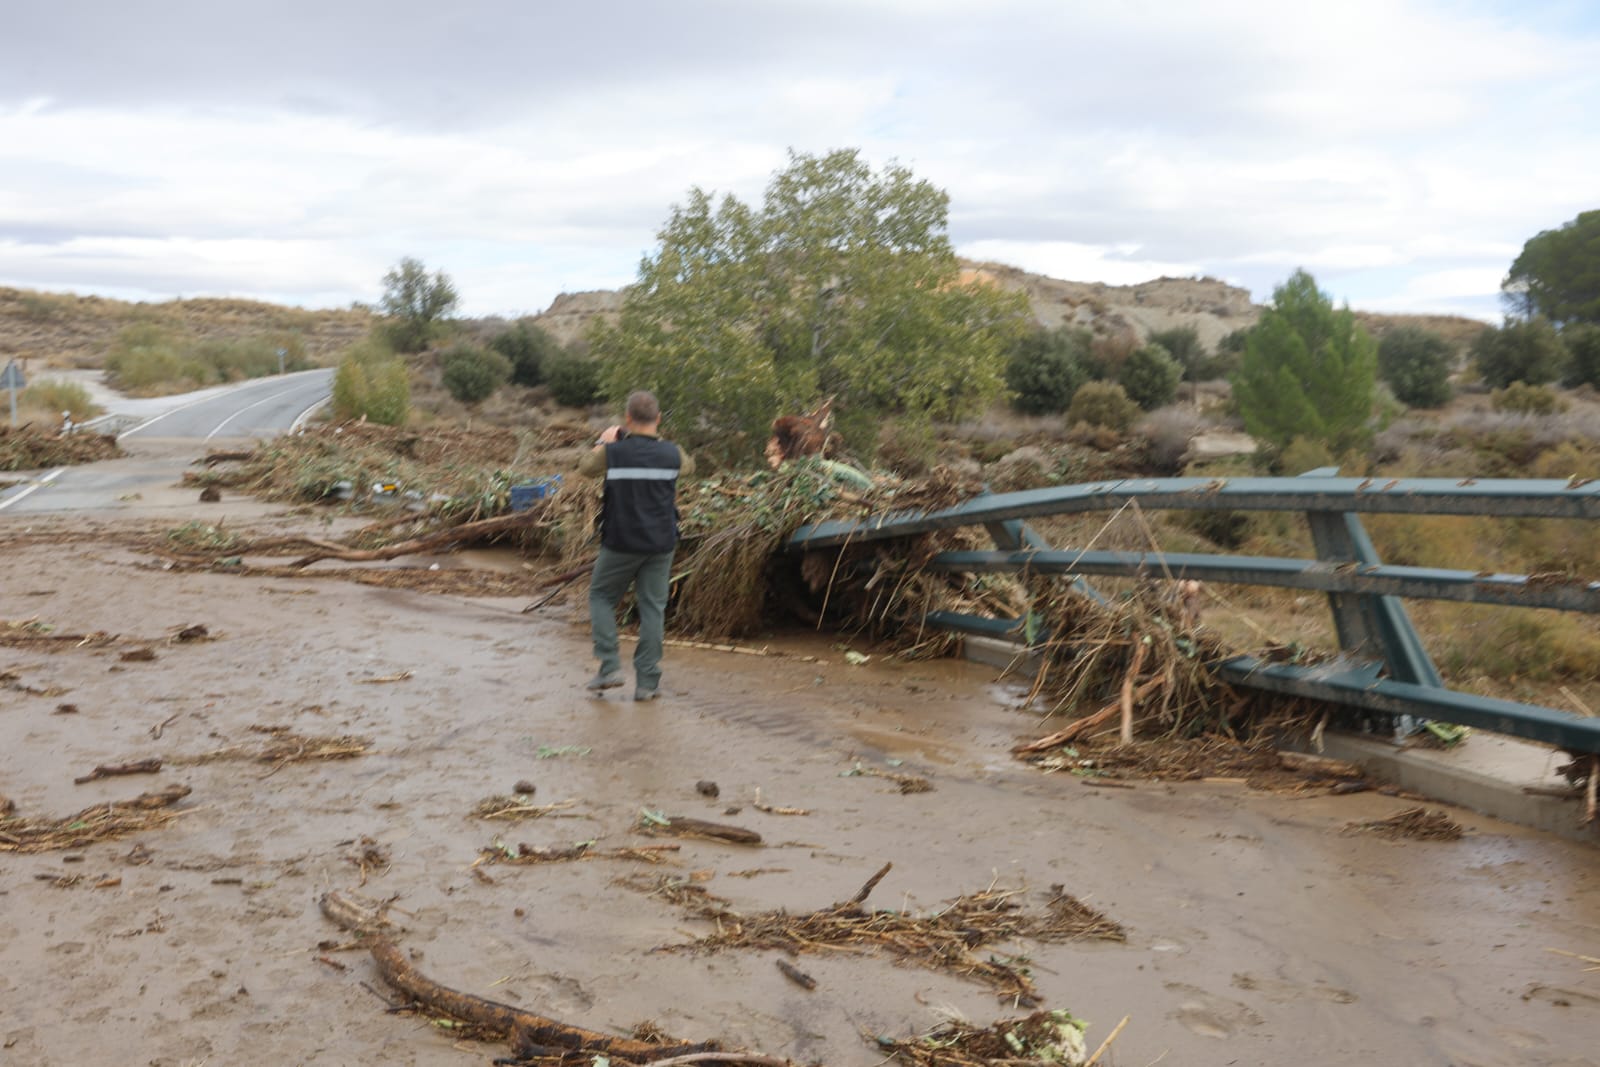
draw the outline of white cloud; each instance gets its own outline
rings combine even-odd
[[[1124,283],[1168,273],[1238,277],[1260,297],[1297,265],[1358,285],[1362,305],[1453,298],[1428,289],[1444,278],[1481,287],[1461,299],[1492,302],[1506,267],[1528,237],[1592,207],[1600,157],[1600,39],[1593,24],[1562,22],[1564,9],[1488,2],[1469,7],[1424,0],[1360,0],[1319,8],[1234,0],[1202,5],[1006,0],[980,7],[948,0],[773,0],[760,4],[618,0],[564,7],[464,0],[449,9],[415,0],[313,6],[300,0],[260,9],[87,2],[29,8],[0,41],[0,273],[15,284],[97,291],[133,285],[154,296],[222,291],[340,304],[375,298],[385,268],[406,254],[453,274],[469,314],[537,310],[563,289],[609,288],[629,279],[671,207],[693,184],[755,202],[787,151],[859,146],[875,164],[897,159],[952,194],[951,234],[962,252],[1068,278]]]

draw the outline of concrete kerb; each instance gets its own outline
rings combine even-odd
[[[1450,749],[1409,747],[1376,736],[1326,731],[1315,753],[1357,764],[1372,778],[1444,803],[1575,841],[1600,846],[1600,825],[1582,826],[1582,799],[1548,795],[1563,788],[1566,782],[1554,773],[1554,766],[1566,758],[1554,749],[1480,731],[1473,732],[1464,743]],[[1028,675],[1040,669],[1040,657],[1014,642],[979,636],[963,636],[962,653],[967,660]]]

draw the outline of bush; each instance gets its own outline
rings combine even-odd
[[[45,379],[33,382],[20,392],[18,399],[19,408],[48,415],[53,421],[59,418],[63,412],[67,412],[74,423],[81,423],[104,412],[102,408],[92,401],[86,388],[75,382]]]
[[[1088,377],[1084,364],[1089,344],[1089,333],[1079,329],[1061,327],[1053,330],[1037,329],[1020,340],[1009,355],[1005,376],[1007,386],[1013,394],[1012,405],[1015,410],[1027,414],[1047,414],[1063,412],[1069,406],[1075,393]]]
[[[1383,381],[1389,384],[1397,400],[1411,407],[1432,408],[1441,407],[1449,401],[1451,394],[1449,378],[1452,355],[1449,343],[1440,335],[1417,327],[1400,327],[1386,333],[1378,342],[1378,372]]]
[[[1190,325],[1152,332],[1148,337],[1149,343],[1159,345],[1183,368],[1183,381],[1199,381],[1216,375],[1210,373],[1212,361],[1195,328]]]
[[[495,336],[489,343],[491,348],[508,359],[512,367],[510,379],[514,384],[531,387],[541,384],[545,379],[545,364],[558,353],[559,347],[554,338],[542,328],[527,322],[518,322],[509,329]]]
[[[467,345],[459,345],[447,350],[439,357],[442,368],[442,382],[453,398],[467,405],[477,405],[490,396],[511,378],[512,362],[499,352]]]
[[[120,330],[105,360],[106,375],[111,384],[126,391],[146,390],[179,379],[181,375],[181,363],[178,340],[159,327],[149,323],[137,323]]]
[[[1134,432],[1145,440],[1147,456],[1151,465],[1159,471],[1171,474],[1179,471],[1192,439],[1209,425],[1201,415],[1187,407],[1171,406],[1152,412],[1140,419]]]
[[[1516,381],[1536,385],[1554,381],[1562,377],[1567,367],[1568,354],[1554,327],[1545,319],[1509,320],[1500,328],[1484,330],[1473,344],[1473,359],[1485,384],[1492,388],[1502,388]]]
[[[597,361],[568,352],[563,352],[545,362],[546,381],[553,397],[560,404],[570,407],[585,407],[597,401],[601,397],[599,366]]]
[[[1334,465],[1334,457],[1325,443],[1319,440],[1305,437],[1295,437],[1284,449],[1278,459],[1276,466],[1279,473],[1285,476],[1296,476],[1309,471]]]
[[[1183,374],[1183,367],[1159,344],[1148,344],[1131,353],[1123,363],[1118,374],[1118,380],[1131,400],[1144,410],[1150,411],[1168,404],[1174,400]]]
[[[1569,356],[1567,380],[1572,385],[1587,384],[1600,388],[1600,325],[1590,324],[1581,324],[1576,326],[1570,326],[1562,332],[1561,336]]]
[[[1568,406],[1566,401],[1547,386],[1530,384],[1520,381],[1515,381],[1504,388],[1491,392],[1491,405],[1494,411],[1528,415],[1550,415],[1565,411]]]
[[[1069,423],[1076,424],[1081,423],[1120,432],[1126,432],[1140,413],[1139,407],[1129,397],[1121,385],[1107,382],[1088,382],[1077,391],[1067,413]]]
[[[410,405],[409,376],[404,362],[379,341],[370,339],[348,349],[338,365],[333,384],[333,406],[336,417],[343,419],[367,418],[371,422],[389,425],[402,425],[408,416]]]

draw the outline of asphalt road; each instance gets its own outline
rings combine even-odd
[[[0,522],[26,515],[68,511],[112,511],[193,500],[193,491],[176,489],[183,470],[218,442],[228,439],[252,440],[284,433],[330,395],[333,370],[319,369],[157,400],[112,400],[106,425],[132,425],[118,436],[130,456],[80,467],[59,468],[35,473],[0,494]]]

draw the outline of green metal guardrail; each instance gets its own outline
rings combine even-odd
[[[1431,599],[1600,613],[1600,584],[1561,576],[1505,574],[1384,565],[1360,522],[1359,513],[1386,513],[1600,519],[1600,482],[1584,480],[1462,479],[1355,479],[1325,468],[1296,478],[1129,479],[978,496],[957,506],[933,512],[899,512],[857,521],[835,521],[803,527],[789,541],[795,550],[809,550],[975,525],[986,527],[998,549],[939,553],[929,567],[964,572],[1026,571],[1072,576],[1086,592],[1083,575],[1189,578],[1324,591],[1328,598],[1344,658],[1332,665],[1302,666],[1237,657],[1219,664],[1220,672],[1234,684],[1318,699],[1387,714],[1427,717],[1559,745],[1577,752],[1600,753],[1600,721],[1551,708],[1466,694],[1446,688],[1407,615],[1401,598]],[[1297,511],[1307,516],[1317,556],[1311,560],[1244,556],[1055,550],[1022,521],[1037,516],[1114,510],[1134,503],[1145,509]],[[929,614],[928,623],[960,631],[1019,639],[1023,622],[941,612]]]

